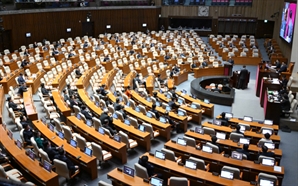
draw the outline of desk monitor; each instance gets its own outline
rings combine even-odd
[[[92,157],[92,149],[91,149],[87,147],[85,147],[84,152],[85,154]]]
[[[228,171],[224,170],[222,170],[221,173],[220,177],[221,176],[223,178],[229,179],[232,180],[233,178],[233,172]]]
[[[171,99],[171,95],[169,94],[167,94],[167,98],[170,99]]]
[[[58,132],[58,135],[63,141],[64,137],[64,132],[63,134],[60,130],[60,132]]]
[[[46,118],[44,117],[42,117],[41,120],[45,125],[46,123]]]
[[[116,90],[113,94],[116,98],[118,95],[117,96],[117,91]]]
[[[184,146],[188,145],[187,144],[187,141],[186,140],[182,138],[178,138],[177,140],[177,144]]]
[[[113,113],[113,118],[118,119],[118,117],[116,113]]]
[[[182,91],[183,94],[186,94],[187,92],[184,88]]]
[[[130,102],[127,102],[126,106],[130,107]]]
[[[49,129],[53,132],[54,132],[54,125],[50,124],[49,125]]]
[[[182,111],[178,111],[178,115],[181,116],[185,116],[185,113]]]
[[[273,120],[264,120],[264,122],[263,123],[267,125],[273,125]]]
[[[244,132],[246,129],[247,128],[243,125],[238,125],[240,126],[240,130],[243,134]]]
[[[227,119],[233,118],[233,114],[231,113],[225,112],[225,118],[229,118]]]
[[[17,139],[16,144],[18,147],[18,148],[22,149],[22,143],[19,139],[18,141]]]
[[[195,132],[200,134],[204,134],[204,132],[203,128],[199,127],[195,127]]]
[[[76,115],[77,119],[81,120],[79,119],[81,119],[81,115],[79,113]]]
[[[151,102],[151,98],[149,97],[148,97],[145,99],[149,102]]]
[[[242,160],[243,156],[243,154],[236,151],[233,151],[231,154],[231,158],[239,160]]]
[[[210,103],[210,100],[208,99],[204,99],[204,102],[208,104]]]
[[[96,102],[96,106],[99,107],[100,106],[99,102]]]
[[[132,177],[134,177],[135,171],[133,168],[129,167],[124,165],[123,170],[124,174],[126,174]]]
[[[240,144],[250,144],[250,140],[246,138],[240,138],[239,141]]]
[[[99,127],[98,130],[99,133],[103,135],[105,135],[105,132],[103,128],[101,127]]]
[[[120,143],[121,141],[121,136],[119,135],[114,135],[113,139],[118,142]]]
[[[221,126],[221,120],[215,119],[213,119],[213,124],[216,125]]]
[[[269,166],[274,166],[275,163],[274,159],[271,159],[263,158],[261,163],[264,165]]]
[[[249,116],[244,116],[243,119],[245,121],[252,122],[253,121],[253,117]]]
[[[165,153],[162,152],[158,150],[156,150],[155,153],[155,157],[160,159],[165,160]]]
[[[160,89],[159,92],[162,93],[163,93],[162,89]]]
[[[161,121],[159,122],[166,123],[166,118],[165,118],[161,116],[159,119]]]
[[[127,118],[126,120],[125,118],[124,123],[129,126],[130,124],[130,122]]]
[[[179,97],[177,101],[181,106],[183,104],[183,100],[180,98]]]
[[[139,125],[138,128],[140,131],[145,132],[145,126],[143,125]]]
[[[90,120],[86,120],[86,122],[87,126],[91,127],[92,125],[92,121]]]
[[[191,104],[191,108],[196,109],[197,109],[197,105],[193,104]]]
[[[123,98],[121,97],[119,97],[119,101],[122,102]]]
[[[206,145],[203,145],[202,148],[203,153],[204,152],[211,153],[213,152],[211,147]]]
[[[146,115],[147,117],[152,118],[152,114],[149,112],[147,112]]]
[[[140,112],[140,108],[137,106],[135,109],[136,112]]]
[[[45,160],[43,160],[43,167],[46,171],[51,172],[52,168],[52,164]]]
[[[9,128],[8,131],[8,135],[10,139],[13,139],[13,134],[11,130]]]
[[[267,129],[263,129],[262,132],[262,134],[270,133],[268,134],[272,135],[272,130]]]
[[[273,143],[265,142],[264,144],[268,149],[273,150],[275,149],[275,144]]]
[[[77,148],[77,142],[75,140],[71,139],[70,141],[70,145],[75,148]]]
[[[160,107],[161,105],[161,103],[157,101],[155,103],[157,107]]]
[[[156,177],[151,177],[150,181],[150,185],[155,186],[163,186],[163,180]]]
[[[185,167],[191,169],[196,170],[197,168],[197,162],[187,159],[186,161],[185,159]]]
[[[167,112],[171,111],[171,107],[169,106],[167,106],[166,109],[166,111],[169,111]]]
[[[225,140],[226,138],[226,134],[221,132],[216,132],[216,137],[219,139]]]
[[[28,152],[28,155],[30,158],[31,159],[34,161],[35,160],[35,156],[34,152],[30,149],[26,152]]]
[[[259,184],[261,186],[274,186],[275,185],[274,181],[270,180],[260,179]]]

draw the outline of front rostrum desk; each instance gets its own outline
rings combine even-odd
[[[87,155],[78,148],[79,147],[75,148],[72,146],[64,139],[59,138],[57,134],[56,133],[51,131],[42,121],[37,120],[32,122],[34,127],[54,145],[57,146],[63,146],[64,149],[75,164],[80,165],[80,168],[86,171],[90,175],[92,180],[97,178],[98,174],[97,169],[97,160],[95,156],[91,157]]]
[[[36,158],[35,161],[34,161],[28,157],[25,153],[27,152],[24,148],[20,149],[15,143],[14,139],[11,139],[7,134],[7,130],[6,132],[4,128],[3,129],[3,125],[0,126],[0,141],[3,146],[6,150],[7,152],[13,159],[23,170],[29,174],[36,180],[39,182],[39,185],[51,186],[55,185],[59,185],[58,175],[54,172],[49,172],[39,165],[39,162]]]

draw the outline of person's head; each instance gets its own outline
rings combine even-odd
[[[246,65],[243,65],[243,68],[246,68]]]
[[[141,157],[142,164],[143,163],[147,163],[148,161],[148,156],[145,155]]]
[[[120,99],[118,98],[116,98],[116,103],[119,103],[120,101]]]
[[[155,110],[156,108],[156,104],[152,104],[152,109]]]
[[[67,88],[70,89],[70,84],[67,84]]]
[[[62,93],[63,92],[65,95],[67,93],[66,89],[63,89]]]
[[[221,113],[221,118],[223,118],[224,120],[226,113],[224,112]]]
[[[104,87],[107,85],[103,84],[101,86],[102,88],[106,88]]]
[[[75,99],[75,96],[73,95],[70,96],[71,99]]]
[[[175,101],[175,98],[173,97],[171,97],[171,101]]]
[[[157,92],[153,92],[153,97],[157,97]]]
[[[262,152],[267,152],[268,151],[268,147],[264,145],[262,147]]]
[[[65,153],[64,149],[63,148],[59,148],[58,151],[59,155],[64,155]]]
[[[7,97],[7,101],[9,102],[12,101],[11,97]]]
[[[269,140],[270,138],[270,134],[269,133],[265,133],[264,135],[265,139]]]
[[[215,136],[212,136],[211,140],[213,144],[216,143],[217,139],[218,138],[214,135]]]
[[[249,144],[244,144],[243,147],[244,150],[248,151],[249,147]]]
[[[19,76],[23,76],[23,73],[20,73]]]
[[[282,65],[285,65],[285,62],[282,62]]]
[[[240,131],[240,128],[242,128],[238,125],[236,125],[236,131]]]
[[[46,148],[50,146],[50,142],[46,140],[45,139],[42,143],[44,148]]]
[[[82,105],[84,106],[81,106],[81,109],[84,110],[86,109],[86,106]]]
[[[41,85],[41,88],[43,88],[45,87],[44,83],[41,83],[40,87]]]
[[[23,124],[22,126],[24,130],[28,130],[29,129],[29,125],[27,124]]]
[[[174,91],[177,89],[175,85],[173,88]]]
[[[130,90],[130,86],[127,86],[127,90]]]

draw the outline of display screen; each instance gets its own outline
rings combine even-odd
[[[286,2],[285,1],[284,6],[282,13],[282,18],[280,30],[280,37],[284,39],[286,42],[291,43],[292,43],[294,28],[295,19],[296,11],[296,3],[288,2]]]

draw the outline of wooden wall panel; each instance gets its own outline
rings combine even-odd
[[[149,30],[158,30],[158,16],[161,12],[160,7],[145,7],[143,8],[117,9],[77,10],[71,11],[41,12],[39,13],[27,13],[19,14],[17,11],[16,14],[2,15],[3,21],[3,25],[6,30],[11,30],[12,38],[12,50],[17,49],[22,45],[27,45],[36,41],[40,41],[46,38],[48,41],[55,41],[61,38],[66,38],[71,37],[82,36],[82,22],[85,22],[89,11],[92,15],[91,19],[94,23],[94,36],[98,37],[98,34],[106,32],[114,33],[117,32],[144,31],[142,27],[142,23],[147,23]],[[31,38],[25,38],[25,32],[31,32]],[[110,30],[106,30],[106,26],[108,23],[112,26]],[[66,33],[66,28],[72,28],[71,33]]]

